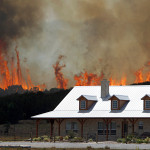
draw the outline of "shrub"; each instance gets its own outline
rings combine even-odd
[[[75,138],[71,139],[71,142],[83,142],[84,141],[82,137],[73,137]]]
[[[72,139],[76,136],[78,135],[74,132],[72,131],[68,131],[70,132],[68,133],[69,139]]]
[[[93,142],[93,139],[91,138],[87,141],[89,142]]]
[[[118,137],[117,142],[121,143],[123,141],[121,140],[123,139],[119,138]]]
[[[59,136],[55,136],[55,141],[59,141],[60,137]]]
[[[65,140],[69,140],[69,136],[65,136],[64,138]]]
[[[63,140],[63,136],[60,136],[59,139],[61,142]]]
[[[40,137],[41,139],[42,142],[44,139],[44,138],[48,138],[48,136],[46,135],[44,135]]]
[[[126,143],[126,139],[124,138],[119,138],[118,137],[117,142],[122,143]]]
[[[150,138],[148,137],[144,139],[143,142],[146,143],[150,143]]]
[[[49,142],[49,138],[46,137],[42,140],[45,142]]]
[[[141,139],[136,139],[136,143],[140,143],[138,144],[143,143],[143,140]]]
[[[33,141],[41,141],[41,138],[39,137],[37,138],[33,138]]]

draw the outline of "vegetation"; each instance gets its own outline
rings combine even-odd
[[[49,111],[52,111],[61,101],[70,91],[70,89],[66,90],[61,90],[57,92],[50,93],[38,92],[37,93],[29,92],[22,94],[15,94],[2,97],[0,97],[0,119],[0,124],[2,124],[7,123],[8,125],[6,128],[6,132],[8,132],[9,127],[9,123],[17,123],[18,121],[19,120],[30,119],[30,117],[35,115]]]
[[[136,143],[140,144],[141,143],[150,143],[150,138],[148,137],[147,137],[144,139],[142,139],[138,137],[132,135],[128,135],[126,138],[119,138],[118,137],[117,142],[122,143],[127,143],[125,142],[130,143]]]

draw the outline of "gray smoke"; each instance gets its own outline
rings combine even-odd
[[[68,87],[74,85],[74,74],[78,74],[86,70],[90,73],[100,74],[102,70],[106,78],[112,77],[120,80],[123,74],[127,75],[127,79],[128,83],[133,83],[135,79],[134,72],[145,65],[145,73],[150,67],[146,65],[149,60],[150,55],[149,51],[150,43],[150,0],[112,0],[114,1],[106,0],[67,0],[45,0],[36,2],[33,0],[27,1],[25,4],[18,0],[14,0],[13,3],[9,0],[3,1],[3,2],[3,6],[0,10],[4,14],[10,14],[8,15],[12,20],[16,20],[11,26],[5,20],[5,15],[0,15],[0,17],[4,20],[2,25],[0,25],[1,29],[8,25],[7,30],[0,30],[1,34],[0,35],[1,38],[17,38],[18,45],[20,52],[20,57],[27,58],[27,64],[30,70],[32,79],[38,83],[46,82],[50,88],[56,86],[56,82],[54,78],[54,71],[52,66],[56,61],[59,55],[63,55],[66,56],[63,61],[66,65],[63,71],[65,77],[70,79]],[[15,46],[12,44],[11,49]],[[16,13],[18,17],[14,17]],[[4,7],[8,8],[3,10]],[[17,10],[13,10],[17,8]]]

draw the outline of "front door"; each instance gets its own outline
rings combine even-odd
[[[122,138],[126,138],[125,137],[128,133],[128,122],[127,121],[123,121],[122,124]]]

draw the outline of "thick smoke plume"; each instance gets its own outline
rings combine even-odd
[[[38,25],[38,21],[40,20],[42,16],[42,12],[41,10],[42,6],[42,2],[39,0],[32,0],[32,2],[29,0],[21,1],[23,0],[1,0],[0,3],[0,39],[4,41],[8,44],[13,40],[14,42],[14,40],[27,35],[30,34],[32,35],[31,31],[39,27]]]
[[[104,78],[114,78],[120,80],[125,75],[127,79],[127,83],[131,83],[135,82],[135,72],[143,67],[143,73],[149,72],[150,68],[147,64],[150,60],[150,55],[149,51],[150,45],[150,1],[148,0],[89,0],[44,0],[40,1],[36,0],[28,0],[24,1],[18,0],[4,0],[0,2],[0,39],[4,40],[11,44],[13,49],[12,41],[15,37],[18,43],[18,47],[20,51],[20,56],[27,58],[27,62],[31,73],[31,77],[37,80],[33,81],[41,83],[45,82],[51,87],[56,86],[56,81],[54,81],[55,76],[53,67],[59,55],[65,55],[64,61],[67,66],[62,70],[64,75],[68,79],[68,87],[75,86],[74,75],[78,75],[85,70],[88,73],[92,73],[100,76],[102,71],[104,74]]]

